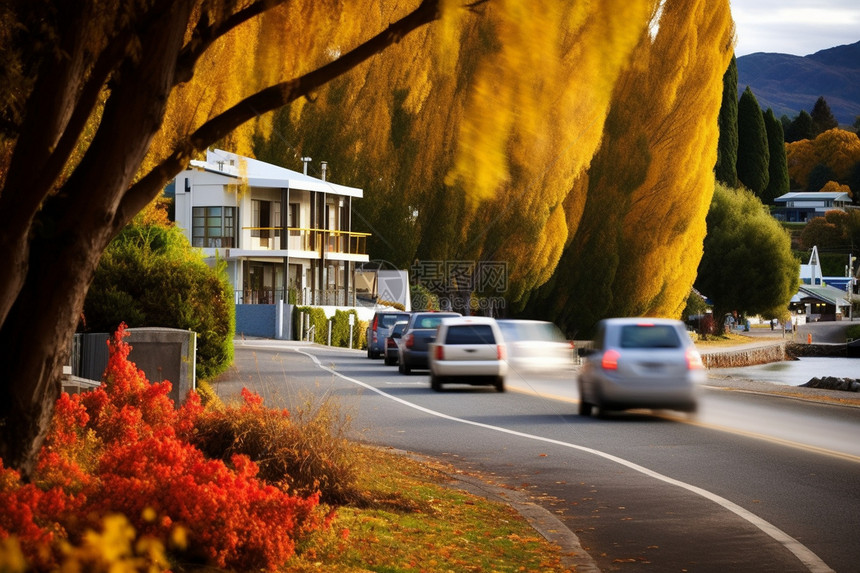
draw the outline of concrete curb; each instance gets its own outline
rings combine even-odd
[[[564,567],[573,568],[578,573],[599,573],[600,569],[592,557],[582,546],[579,539],[561,520],[548,510],[530,500],[528,495],[520,491],[492,484],[473,476],[445,471],[439,467],[440,460],[403,450],[384,448],[385,451],[408,457],[422,463],[434,463],[434,468],[453,480],[449,487],[460,489],[477,496],[497,502],[507,504],[520,514],[543,538],[559,547],[561,551],[561,562]],[[450,465],[450,462],[442,461],[442,465]]]

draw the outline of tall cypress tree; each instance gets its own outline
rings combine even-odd
[[[784,130],[786,143],[791,143],[805,139],[814,139],[814,123],[812,118],[808,112],[802,110],[791,122],[788,127]]]
[[[769,154],[768,183],[760,198],[764,204],[773,203],[774,199],[788,192],[790,187],[782,123],[775,116],[771,108],[768,108],[763,117],[767,135]]]
[[[769,155],[768,140],[761,108],[748,85],[740,98],[738,105],[738,147],[737,174],[739,181],[760,197],[769,182]]]
[[[737,81],[737,66],[736,59],[733,55],[729,66],[723,77],[723,87],[722,102],[718,118],[719,137],[717,161],[715,167],[715,175],[717,180],[733,188],[737,186],[738,129],[738,104]]]
[[[838,126],[838,122],[833,115],[829,106],[823,96],[820,96],[814,105],[811,115],[813,122],[813,135],[816,136],[822,133]]]

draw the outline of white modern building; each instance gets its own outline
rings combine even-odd
[[[325,181],[325,166],[322,179],[221,150],[208,150],[205,161],[192,161],[190,167],[175,177],[175,221],[184,231],[192,245],[201,248],[208,257],[224,259],[233,285],[237,304],[272,304],[278,301],[300,304],[353,306],[355,296],[355,264],[369,261],[366,246],[367,233],[352,232],[352,202],[363,197],[363,190]]]
[[[850,194],[843,192],[789,192],[773,200],[777,206],[772,215],[779,220],[789,222],[807,222],[816,217],[823,217],[827,211],[835,209],[844,209],[852,204]]]

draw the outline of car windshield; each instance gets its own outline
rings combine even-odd
[[[480,324],[476,325],[453,325],[448,328],[445,344],[452,345],[479,344],[495,344],[495,338],[491,326],[487,324]]]
[[[681,341],[675,328],[670,325],[663,325],[637,324],[622,326],[620,344],[621,348],[677,348],[681,346]]]
[[[379,319],[379,325],[386,328],[390,327],[400,320],[402,319],[402,315],[392,314],[386,315],[381,315]]]
[[[434,329],[438,327],[444,317],[438,316],[428,316],[426,317],[421,317],[416,321],[415,328],[422,329]]]

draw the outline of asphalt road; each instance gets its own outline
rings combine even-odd
[[[258,392],[269,406],[293,408],[307,403],[309,396],[334,398],[350,419],[353,437],[442,459],[489,482],[522,491],[559,518],[574,533],[601,571],[706,571],[860,571],[860,451],[854,445],[860,432],[860,408],[826,405],[764,395],[705,389],[697,419],[646,412],[620,413],[599,419],[576,416],[575,389],[566,375],[540,379],[509,379],[510,391],[501,395],[489,388],[453,387],[444,393],[431,392],[427,374],[403,376],[380,360],[368,360],[363,352],[265,341],[237,342],[235,366],[215,384],[221,398],[236,397],[243,386]]]

